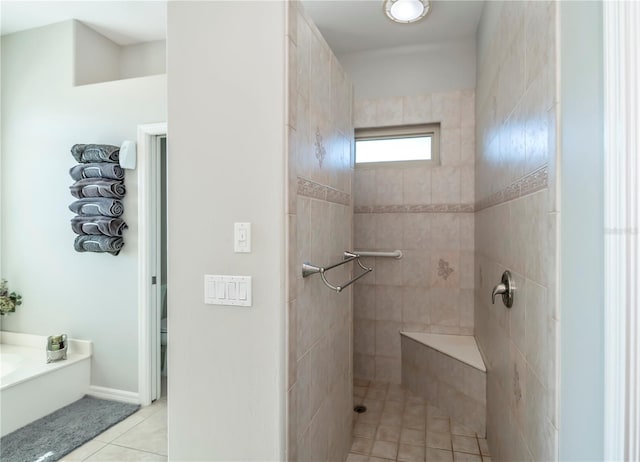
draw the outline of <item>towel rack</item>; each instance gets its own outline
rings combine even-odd
[[[303,263],[302,268],[302,276],[305,278],[311,275],[319,273],[325,285],[338,293],[364,276],[374,269],[363,265],[360,260],[361,255],[353,252],[345,251],[343,261],[326,267],[320,267],[307,262]],[[342,286],[334,286],[326,279],[325,272],[337,267],[345,264],[354,260],[355,260],[364,271],[364,272],[353,278]]]
[[[403,254],[401,250],[389,251],[391,252],[376,251],[354,250],[354,253],[359,255],[361,257],[385,257],[399,259],[403,258]]]

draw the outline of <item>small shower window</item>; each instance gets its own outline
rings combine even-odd
[[[367,164],[405,162],[437,162],[439,158],[439,125],[413,125],[405,126],[361,129],[357,129],[355,133],[355,164]]]

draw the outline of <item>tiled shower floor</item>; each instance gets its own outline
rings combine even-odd
[[[416,396],[399,385],[382,382],[372,382],[354,379],[354,405],[363,404],[367,407],[367,412],[360,414],[354,413],[353,442],[347,462],[386,462],[391,461],[410,462],[491,462],[486,439],[477,437],[475,433],[455,423],[436,408],[428,405],[424,399]]]

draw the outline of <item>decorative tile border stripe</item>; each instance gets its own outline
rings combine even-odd
[[[316,199],[323,200],[347,206],[349,206],[351,202],[351,196],[347,193],[313,181],[302,177],[297,177],[297,191],[298,195],[304,196]]]
[[[548,187],[548,164],[533,172],[523,177],[505,188],[477,202],[474,210],[478,211],[534,193]]]
[[[354,209],[354,213],[474,213],[474,204],[422,204],[420,205],[392,205],[370,206],[356,206]]]
[[[354,213],[471,213],[528,195],[548,187],[548,164],[520,179],[503,189],[473,204],[434,204],[400,205],[358,206],[354,207]],[[304,196],[348,206],[351,202],[351,196],[347,193],[302,177],[297,177],[297,194]]]

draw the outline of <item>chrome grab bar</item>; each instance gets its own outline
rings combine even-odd
[[[403,258],[403,254],[401,250],[397,250],[388,252],[380,251],[374,251],[356,250],[353,252],[361,257],[385,257],[399,259]]]
[[[303,279],[311,275],[319,273],[325,285],[331,289],[339,293],[346,288],[373,270],[373,268],[370,268],[363,265],[360,260],[361,255],[351,252],[345,251],[343,261],[326,267],[320,267],[307,262],[303,263],[302,268]],[[325,272],[337,267],[345,264],[355,259],[364,272],[358,275],[343,285],[339,286],[335,286],[326,279]]]

